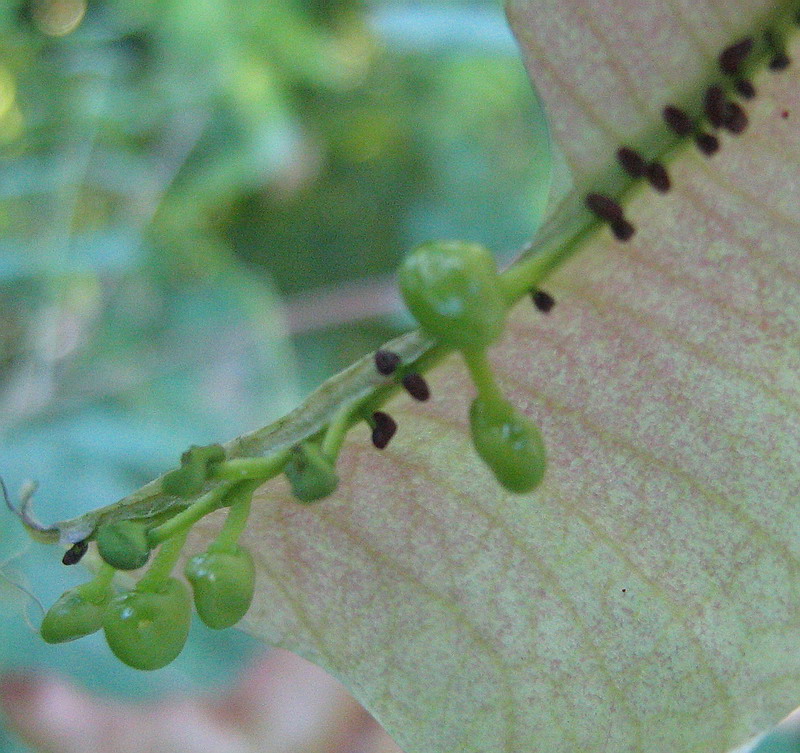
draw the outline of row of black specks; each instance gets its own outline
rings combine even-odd
[[[372,429],[372,441],[374,446],[379,449],[384,449],[396,432],[397,424],[389,414],[377,410],[367,419]],[[417,372],[406,372],[401,378],[400,382],[411,397],[419,401],[427,401],[430,397],[430,390],[427,382],[422,375]],[[374,362],[376,370],[383,376],[393,376],[401,365],[402,360],[398,354],[385,349],[378,349],[374,355]]]
[[[748,126],[748,117],[743,107],[727,98],[723,86],[715,84],[708,87],[703,96],[702,111],[713,129],[723,129],[734,135],[741,134]],[[754,85],[741,75],[743,66],[755,45],[753,37],[746,37],[725,48],[718,56],[718,64],[721,72],[732,79],[734,91],[746,101],[757,95]],[[700,152],[709,157],[717,153],[720,147],[720,140],[715,134],[706,132],[695,123],[687,112],[674,104],[667,104],[661,114],[667,127],[680,138],[692,138]],[[626,174],[635,179],[645,178],[658,193],[667,193],[671,187],[671,181],[665,166],[657,161],[649,161],[640,153],[628,146],[622,146],[617,153],[617,160]],[[606,195],[591,191],[585,199],[588,209],[601,220],[607,223],[615,237],[622,242],[629,240],[635,233],[635,227],[625,218],[623,208],[617,201]],[[772,57],[767,65],[771,71],[784,70],[791,62],[781,38],[767,30],[763,40]],[[800,24],[800,12],[795,17],[796,23]]]

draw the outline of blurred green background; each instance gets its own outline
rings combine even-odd
[[[391,276],[401,256],[414,244],[436,237],[483,241],[506,261],[533,233],[544,209],[552,168],[546,127],[498,1],[422,2],[335,0],[6,0],[0,6],[0,470],[13,492],[29,477],[40,481],[37,512],[46,521],[69,517],[123,496],[174,464],[188,444],[222,441],[279,417],[328,376],[412,324],[399,305]],[[26,544],[10,515],[0,516],[0,628],[0,665],[58,670],[98,693],[143,698],[171,688],[210,687],[217,678],[229,678],[261,648],[237,630],[214,633],[197,624],[179,661],[155,673],[141,674],[114,661],[98,635],[52,648],[32,631],[42,613],[16,586],[24,585],[47,605],[86,575],[58,564],[60,552]],[[23,751],[0,727],[0,750]]]

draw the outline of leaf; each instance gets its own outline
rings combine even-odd
[[[550,457],[545,483],[530,496],[506,496],[475,456],[467,435],[467,409],[472,393],[462,362],[452,356],[431,374],[433,398],[422,406],[397,397],[386,407],[401,427],[386,451],[373,450],[364,427],[350,432],[339,467],[340,489],[315,507],[297,505],[282,480],[263,487],[245,541],[255,552],[259,585],[248,628],[266,641],[297,651],[339,677],[409,753],[531,751],[721,751],[774,724],[800,700],[800,616],[797,607],[800,416],[797,289],[800,278],[800,191],[798,175],[800,103],[797,68],[769,71],[763,33],[767,19],[778,32],[789,29],[766,2],[686,3],[519,0],[509,10],[576,182],[582,190],[601,189],[619,198],[637,233],[623,244],[585,210],[580,193],[564,201],[532,246],[553,270],[545,285],[559,303],[547,317],[522,304],[512,315],[506,337],[491,353],[501,383],[513,402],[542,425]],[[704,87],[723,77],[714,70],[721,49],[750,33],[759,35],[751,77],[759,94],[746,108],[750,123],[742,135],[720,134],[721,150],[711,158],[670,134],[661,121],[661,107],[672,102],[698,114]],[[615,150],[625,143],[666,164],[673,187],[664,195],[626,177],[615,162]],[[366,384],[363,363],[352,372]],[[800,56],[795,38],[788,55]]]
[[[660,120],[661,108],[671,101],[699,112],[702,88],[723,76],[712,71],[720,49],[749,33],[761,34],[766,3],[694,3],[678,15],[678,3],[519,1],[509,11],[578,185],[627,186],[613,154],[625,142],[665,161],[674,188],[662,196],[643,183],[626,188],[623,204],[637,235],[624,245],[573,203],[537,245],[545,250],[557,242],[573,254],[545,284],[559,304],[546,318],[521,304],[491,358],[512,401],[541,423],[551,456],[546,482],[525,498],[504,495],[473,454],[465,430],[470,389],[459,359],[452,357],[432,375],[433,400],[420,406],[398,397],[388,407],[401,429],[383,454],[370,448],[365,430],[353,431],[340,466],[342,485],[334,497],[310,509],[292,503],[285,484],[269,484],[261,494],[247,543],[258,551],[259,585],[249,629],[266,640],[302,653],[344,681],[408,751],[722,751],[774,723],[800,701],[800,620],[797,585],[800,532],[796,508],[800,486],[800,415],[797,290],[800,279],[799,94],[797,69],[753,71],[757,97],[745,107],[751,123],[742,135],[720,134],[721,152],[706,158],[691,142],[677,143]],[[800,56],[794,39],[788,54]]]
[[[465,419],[470,387],[456,358],[434,372],[432,402],[420,407],[398,398],[388,409],[400,423],[399,435],[382,455],[369,447],[365,432],[354,432],[341,466],[342,487],[334,499],[307,510],[291,503],[284,486],[265,487],[248,542],[258,550],[260,584],[250,628],[266,640],[299,651],[342,679],[408,751],[614,750],[720,751],[773,724],[800,699],[797,596],[798,528],[795,506],[800,480],[798,457],[797,249],[800,232],[796,157],[800,141],[797,72],[759,71],[748,130],[738,137],[723,135],[720,154],[706,159],[690,144],[678,146],[667,162],[674,189],[664,196],[637,185],[624,202],[638,234],[623,246],[602,226],[576,241],[579,252],[546,283],[560,303],[546,319],[520,305],[492,359],[513,401],[542,424],[551,456],[548,477],[538,492],[525,498],[503,495],[468,445]],[[601,8],[554,2],[516,5],[510,10],[554,124],[578,183],[612,172],[615,148],[669,139],[659,112],[668,101],[698,102],[718,51],[755,27],[753,4],[726,5],[724,11],[697,3],[686,18],[655,2]],[[644,111],[639,115],[624,92],[632,80]],[[705,14],[728,19],[709,31]],[[534,39],[547,42],[547,59],[537,54]]]

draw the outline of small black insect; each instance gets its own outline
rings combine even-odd
[[[721,72],[731,75],[738,73],[740,67],[752,50],[754,42],[753,39],[748,37],[737,42],[724,49],[720,54],[718,60]]]
[[[768,64],[769,69],[773,71],[780,71],[786,69],[791,63],[790,57],[784,52],[778,52],[770,61]]]
[[[718,138],[712,134],[700,133],[695,137],[695,141],[699,149],[704,155],[709,156],[713,155],[718,151],[720,146]]]
[[[711,85],[706,90],[704,97],[704,111],[710,122],[713,127],[718,128],[723,125],[727,112],[728,103],[721,87],[717,85]]]
[[[746,128],[748,123],[748,119],[744,109],[734,102],[726,102],[726,111],[723,122],[723,127],[733,134],[741,134]]]
[[[401,359],[399,355],[391,351],[380,349],[376,351],[374,358],[376,369],[380,374],[387,376],[392,374],[401,363]]]
[[[402,385],[406,389],[410,396],[419,401],[425,401],[429,399],[430,395],[430,389],[425,379],[418,373],[411,373],[404,375],[401,381]]]
[[[667,105],[663,110],[662,115],[664,120],[670,129],[680,136],[686,136],[692,133],[693,129],[693,124],[688,114],[683,110],[672,105]]]
[[[618,221],[623,219],[623,209],[616,201],[609,197],[598,193],[589,193],[586,197],[586,205],[596,216],[603,220],[610,222]]]
[[[611,224],[611,230],[616,238],[621,241],[627,241],[635,234],[635,228],[629,221],[622,219]]]
[[[539,289],[531,291],[531,298],[535,307],[543,313],[549,313],[555,305],[555,299],[545,291]]]
[[[67,565],[72,565],[77,564],[88,550],[88,543],[85,539],[72,545],[64,554],[62,560],[62,564]]]
[[[669,176],[665,168],[662,163],[654,161],[647,166],[647,178],[653,188],[662,193],[669,191],[671,184]]]
[[[746,79],[738,79],[734,85],[737,92],[745,99],[752,99],[756,94],[756,90],[752,82]]]
[[[397,423],[391,416],[384,412],[377,411],[372,414],[372,423],[373,425],[371,437],[373,445],[378,449],[384,449],[396,432],[397,428]]]
[[[643,177],[646,172],[647,163],[638,152],[628,147],[623,147],[618,150],[617,155],[618,160],[624,171],[632,177],[636,178]]]

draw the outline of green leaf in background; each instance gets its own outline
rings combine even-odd
[[[432,399],[421,407],[399,397],[387,407],[401,428],[382,453],[371,448],[366,430],[352,432],[339,465],[341,484],[333,497],[310,509],[294,504],[284,483],[263,488],[245,544],[253,549],[259,578],[248,629],[266,641],[300,652],[343,680],[408,753],[554,751],[717,753],[772,725],[800,701],[800,620],[798,610],[800,434],[798,281],[800,277],[800,79],[796,66],[753,73],[757,97],[745,106],[750,123],[743,135],[720,134],[720,153],[707,158],[689,141],[677,145],[660,116],[670,102],[699,112],[705,87],[722,78],[715,65],[722,48],[751,33],[761,41],[774,4],[758,0],[680,5],[657,1],[514,0],[509,13],[577,185],[616,192],[628,183],[614,156],[622,144],[664,157],[673,188],[663,195],[640,183],[621,199],[637,234],[623,245],[601,224],[584,233],[588,218],[580,194],[564,202],[533,248],[563,244],[576,252],[546,281],[558,304],[546,318],[525,304],[515,310],[505,339],[490,353],[503,391],[542,427],[550,458],[545,482],[533,495],[507,496],[475,456],[468,439],[467,414],[472,390],[459,360],[452,358],[431,374]],[[797,33],[792,29],[788,54],[800,60]]]

